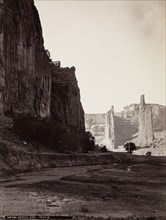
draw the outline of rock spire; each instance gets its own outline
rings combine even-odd
[[[144,95],[141,95],[139,109],[139,121],[138,138],[138,143],[140,146],[144,146],[150,144],[154,139],[153,129],[152,116],[152,110],[150,105],[146,104],[145,105],[145,100]]]

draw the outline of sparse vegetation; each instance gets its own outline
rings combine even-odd
[[[93,151],[95,147],[95,139],[90,131],[88,131],[84,133],[83,138],[83,149],[82,149],[84,153],[88,153],[88,151]]]
[[[101,147],[100,150],[102,153],[108,152],[108,150],[106,146],[105,145]]]
[[[148,151],[146,154],[146,156],[150,157],[151,155],[151,151]]]
[[[128,142],[124,144],[124,146],[127,152],[132,154],[135,149],[136,151],[136,145],[132,142]]]

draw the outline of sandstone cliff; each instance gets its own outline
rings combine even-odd
[[[67,68],[63,68],[59,66],[57,66],[53,64],[52,67],[52,82],[51,103],[51,115],[54,119],[59,121],[65,125],[71,128],[77,128],[75,129],[84,131],[85,130],[84,121],[84,113],[81,102],[80,101],[80,92],[78,87],[76,78],[75,73],[75,67]]]
[[[162,106],[162,105],[146,103],[146,107],[147,105],[151,108],[153,117],[152,119],[153,121],[153,130],[156,131],[161,131],[166,130],[166,106]],[[122,112],[115,113],[115,115],[123,120],[128,120],[132,126],[138,129],[139,117],[139,104],[132,104],[127,106],[126,106]]]
[[[114,107],[112,106],[110,110],[105,114],[86,114],[85,117],[85,124],[86,130],[91,131],[92,134],[94,135],[96,144],[100,145],[104,145],[108,148],[106,149],[113,150],[115,147],[115,120],[114,111]]]
[[[90,132],[94,135],[96,144],[101,145],[101,144],[106,145],[105,141],[105,137],[106,125],[107,115],[105,114],[85,114],[85,127],[87,131],[92,131]]]
[[[50,103],[51,81],[51,74],[49,66],[49,58],[44,48],[43,44],[42,31],[38,13],[34,5],[33,0],[4,0],[6,1],[1,1],[0,10],[1,25],[0,30],[0,77],[1,85],[0,83],[1,91],[0,98],[1,104],[0,111],[13,115],[21,114],[26,115],[46,117],[50,116]]]
[[[106,124],[106,133],[105,137],[106,135],[105,140],[106,138],[105,143],[106,145],[108,150],[113,150],[115,147],[115,129],[114,114],[114,107],[112,106],[110,111],[107,112],[106,117],[107,117]]]
[[[39,16],[33,0],[1,0],[0,3],[0,114],[6,114],[6,115],[19,118],[19,116],[27,117],[43,118],[54,117],[58,116],[59,120],[64,124],[79,130],[80,129],[84,130],[84,112],[80,100],[80,93],[75,75],[75,68],[57,68],[51,60],[49,52],[44,47],[42,32]]]
[[[139,127],[138,132],[137,143],[142,146],[149,145],[154,139],[153,129],[152,114],[151,106],[145,104],[144,95],[142,95],[140,100],[139,111]]]
[[[140,104],[133,104],[126,106],[122,112],[115,112],[114,115],[114,126],[115,132],[114,130],[115,140],[115,147],[123,145],[125,142],[131,140],[137,136],[137,134],[139,127],[139,112],[140,114],[139,108]],[[85,116],[85,120],[86,130],[87,130],[91,131],[100,146],[102,143],[107,145],[104,140],[106,131],[107,123],[106,118],[106,114],[86,114]],[[146,115],[149,115],[149,117],[152,117],[153,131],[154,132],[161,132],[165,130],[166,130],[166,107],[161,105],[155,104],[151,104],[147,103],[149,104],[145,104],[147,110],[146,111]],[[144,115],[145,116],[144,121],[146,117],[146,116]]]

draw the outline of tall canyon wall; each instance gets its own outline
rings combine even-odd
[[[0,3],[0,114],[5,114],[13,117],[26,116],[43,118],[54,117],[55,115],[59,115],[59,119],[68,126],[72,126],[78,129],[84,130],[84,112],[80,100],[80,92],[78,87],[74,69],[64,68],[56,68],[50,57],[49,52],[45,50],[44,45],[41,25],[38,13],[33,0],[1,0]]]
[[[63,68],[59,66],[52,64],[52,83],[51,104],[51,115],[55,120],[59,121],[64,125],[77,130],[83,131],[85,130],[84,119],[84,111],[82,107],[82,105],[80,101],[80,92],[79,88],[77,84],[77,80],[75,74],[75,67],[68,68]]]
[[[42,31],[38,13],[34,5],[33,0],[6,0],[1,4],[0,11],[1,22],[0,35],[0,53],[1,65],[3,69],[1,72],[1,87],[3,87],[1,91],[1,112],[7,112],[12,115],[25,115],[47,117],[50,115],[50,104],[51,82],[51,72],[49,66],[49,58],[44,48],[43,44]]]

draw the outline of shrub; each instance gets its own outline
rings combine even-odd
[[[146,154],[146,156],[150,157],[152,152],[150,151],[149,150]]]
[[[108,152],[108,150],[105,145],[101,147],[100,150],[102,153]]]
[[[88,131],[84,133],[83,136],[83,142],[82,140],[83,143],[82,150],[84,153],[88,153],[88,151],[93,151],[95,147],[95,139],[90,131]]]
[[[136,146],[133,142],[129,142],[124,144],[124,148],[125,148],[127,152],[132,154],[133,151],[136,150]]]

